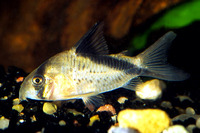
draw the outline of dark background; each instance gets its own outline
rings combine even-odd
[[[133,0],[123,1],[113,0],[107,1],[98,0],[94,1],[90,0],[83,1],[79,0],[62,0],[58,1],[54,0],[49,1],[41,0],[37,0],[33,1],[29,0],[8,0],[6,1],[0,1],[0,59],[1,63],[6,69],[10,66],[15,66],[21,68],[28,73],[30,72],[38,66],[44,61],[57,53],[72,47],[91,26],[97,22],[104,22],[104,27],[105,37],[110,49],[110,53],[117,53],[130,47],[130,43],[134,35],[142,32],[148,29],[150,25],[154,22],[168,10],[186,2],[182,0]],[[154,31],[149,35],[146,46],[142,49],[134,52],[133,55],[137,54],[153,43],[169,30],[173,30],[177,35],[169,52],[169,62],[175,66],[191,74],[190,79],[184,82],[177,83],[182,85],[183,89],[188,89],[197,91],[196,95],[198,96],[200,67],[199,61],[200,29],[200,22],[196,21],[185,27],[177,29],[166,29],[162,28],[156,31]]]
[[[41,64],[45,60],[59,52],[71,48],[91,26],[100,21],[105,23],[104,29],[106,38],[112,52],[117,52],[122,49],[126,49],[129,45],[130,40],[132,39],[132,35],[138,32],[137,28],[144,29],[153,21],[148,21],[166,10],[170,10],[170,7],[180,4],[187,0],[128,0],[124,1],[116,0],[74,0],[33,0],[0,0],[0,60],[2,65],[6,68],[11,65],[22,68],[27,72],[31,72],[35,68]],[[159,38],[162,34],[158,34]]]

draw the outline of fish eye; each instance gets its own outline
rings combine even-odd
[[[44,82],[44,77],[41,75],[37,75],[33,77],[32,80],[33,85],[38,86],[43,84]]]

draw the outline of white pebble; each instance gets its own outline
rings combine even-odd
[[[185,128],[184,126],[180,125],[175,125],[171,126],[168,128],[162,131],[164,132],[161,133],[189,133]]]
[[[22,123],[27,122],[23,119],[20,119],[19,122],[20,123]]]
[[[139,98],[144,99],[155,100],[160,97],[161,97],[162,93],[162,91],[165,87],[166,89],[166,86],[164,82],[160,80],[156,79],[152,79],[154,80],[150,80],[138,85],[137,87],[136,85],[136,94]]]
[[[59,123],[60,126],[65,126],[66,124],[67,123],[63,120],[60,120]]]
[[[6,130],[4,129],[8,128],[10,120],[4,117],[1,117],[0,120],[0,129],[2,130]]]
[[[131,128],[125,128],[121,127],[111,126],[111,127],[108,131],[108,133],[137,133],[139,132]]]

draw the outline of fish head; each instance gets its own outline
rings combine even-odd
[[[40,82],[41,75],[40,78],[37,78],[35,75],[36,70],[35,70],[32,72],[26,77],[21,85],[19,92],[19,98],[21,101],[26,100],[27,100],[27,98],[33,99],[37,98],[37,91],[34,85],[35,83],[42,84],[40,83],[41,81]]]
[[[75,86],[72,78],[69,77],[71,76],[62,73],[60,69],[62,69],[63,68],[59,67],[60,65],[57,61],[57,63],[46,62],[44,63],[32,72],[27,76],[21,85],[19,92],[19,98],[21,101],[30,99],[35,100],[49,101],[62,100],[67,100],[77,98],[77,93],[74,88],[75,88]]]
[[[46,74],[41,73],[40,71],[40,67],[39,67],[28,75],[25,79],[21,85],[19,92],[19,98],[21,101],[29,99],[38,100],[46,100],[44,101],[52,100],[51,97],[52,93],[53,95],[54,86],[53,82],[54,82],[52,78]]]

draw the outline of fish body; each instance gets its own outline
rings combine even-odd
[[[80,40],[76,45],[69,50],[59,53],[46,61],[37,68],[27,76],[21,86],[19,93],[19,98],[22,100],[32,99],[37,100],[42,100],[53,101],[60,100],[83,99],[84,103],[87,105],[91,103],[96,104],[95,100],[99,97],[94,98],[96,95],[122,87],[128,89],[134,90],[136,85],[141,82],[138,77],[141,76],[147,76],[161,79],[171,81],[179,81],[187,79],[188,75],[182,71],[168,64],[166,60],[166,54],[169,47],[172,41],[176,35],[172,32],[167,33],[146,50],[140,54],[134,57],[131,57],[126,54],[126,52],[122,52],[117,54],[109,54],[108,48],[103,35],[102,29],[103,25],[101,24],[95,24]]]

